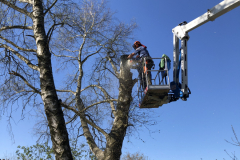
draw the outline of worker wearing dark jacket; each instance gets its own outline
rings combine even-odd
[[[136,50],[133,53],[128,56],[129,59],[133,57],[134,55],[138,55],[135,57],[138,58],[140,60],[138,69],[140,82],[143,89],[147,89],[146,78],[146,71],[151,69],[153,65],[153,62],[150,56],[146,46],[142,45],[139,41],[137,41],[133,44],[133,48]],[[151,72],[149,71],[147,73],[147,77],[148,85],[152,85],[151,80]],[[146,66],[145,68],[144,60],[142,59],[146,58]]]

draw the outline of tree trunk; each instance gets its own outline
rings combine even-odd
[[[40,77],[41,95],[44,105],[45,111],[48,121],[48,125],[50,129],[51,138],[54,151],[56,160],[69,160],[73,159],[72,156],[68,137],[68,133],[65,125],[65,121],[63,116],[63,112],[60,105],[56,91],[53,78],[51,62],[51,52],[50,54],[47,38],[45,31],[44,24],[44,16],[42,2],[41,0],[33,0],[33,26],[34,36],[36,40],[37,48],[38,63],[40,70]]]
[[[132,72],[131,74],[129,67],[128,69],[126,64],[125,66],[126,60],[126,55],[124,58],[122,55],[121,61],[120,72],[119,85],[120,83],[119,90],[119,94],[117,108],[116,116],[114,120],[113,126],[110,133],[109,132],[109,137],[107,140],[106,149],[104,153],[105,157],[104,160],[119,160],[121,155],[121,151],[123,142],[126,132],[126,130],[128,126],[128,116],[131,100],[132,102],[132,89],[134,85],[134,80],[132,80]]]

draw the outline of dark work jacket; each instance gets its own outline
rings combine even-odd
[[[136,54],[140,56],[140,58],[146,57],[150,57],[149,53],[146,47],[141,46],[137,48],[134,52]]]

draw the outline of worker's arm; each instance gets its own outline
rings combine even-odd
[[[126,58],[130,59],[136,54],[134,53],[132,53]]]

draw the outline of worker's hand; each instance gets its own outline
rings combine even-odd
[[[133,57],[134,55],[134,53],[131,53],[127,58],[129,59]]]
[[[137,55],[136,58],[139,58],[141,56]]]

